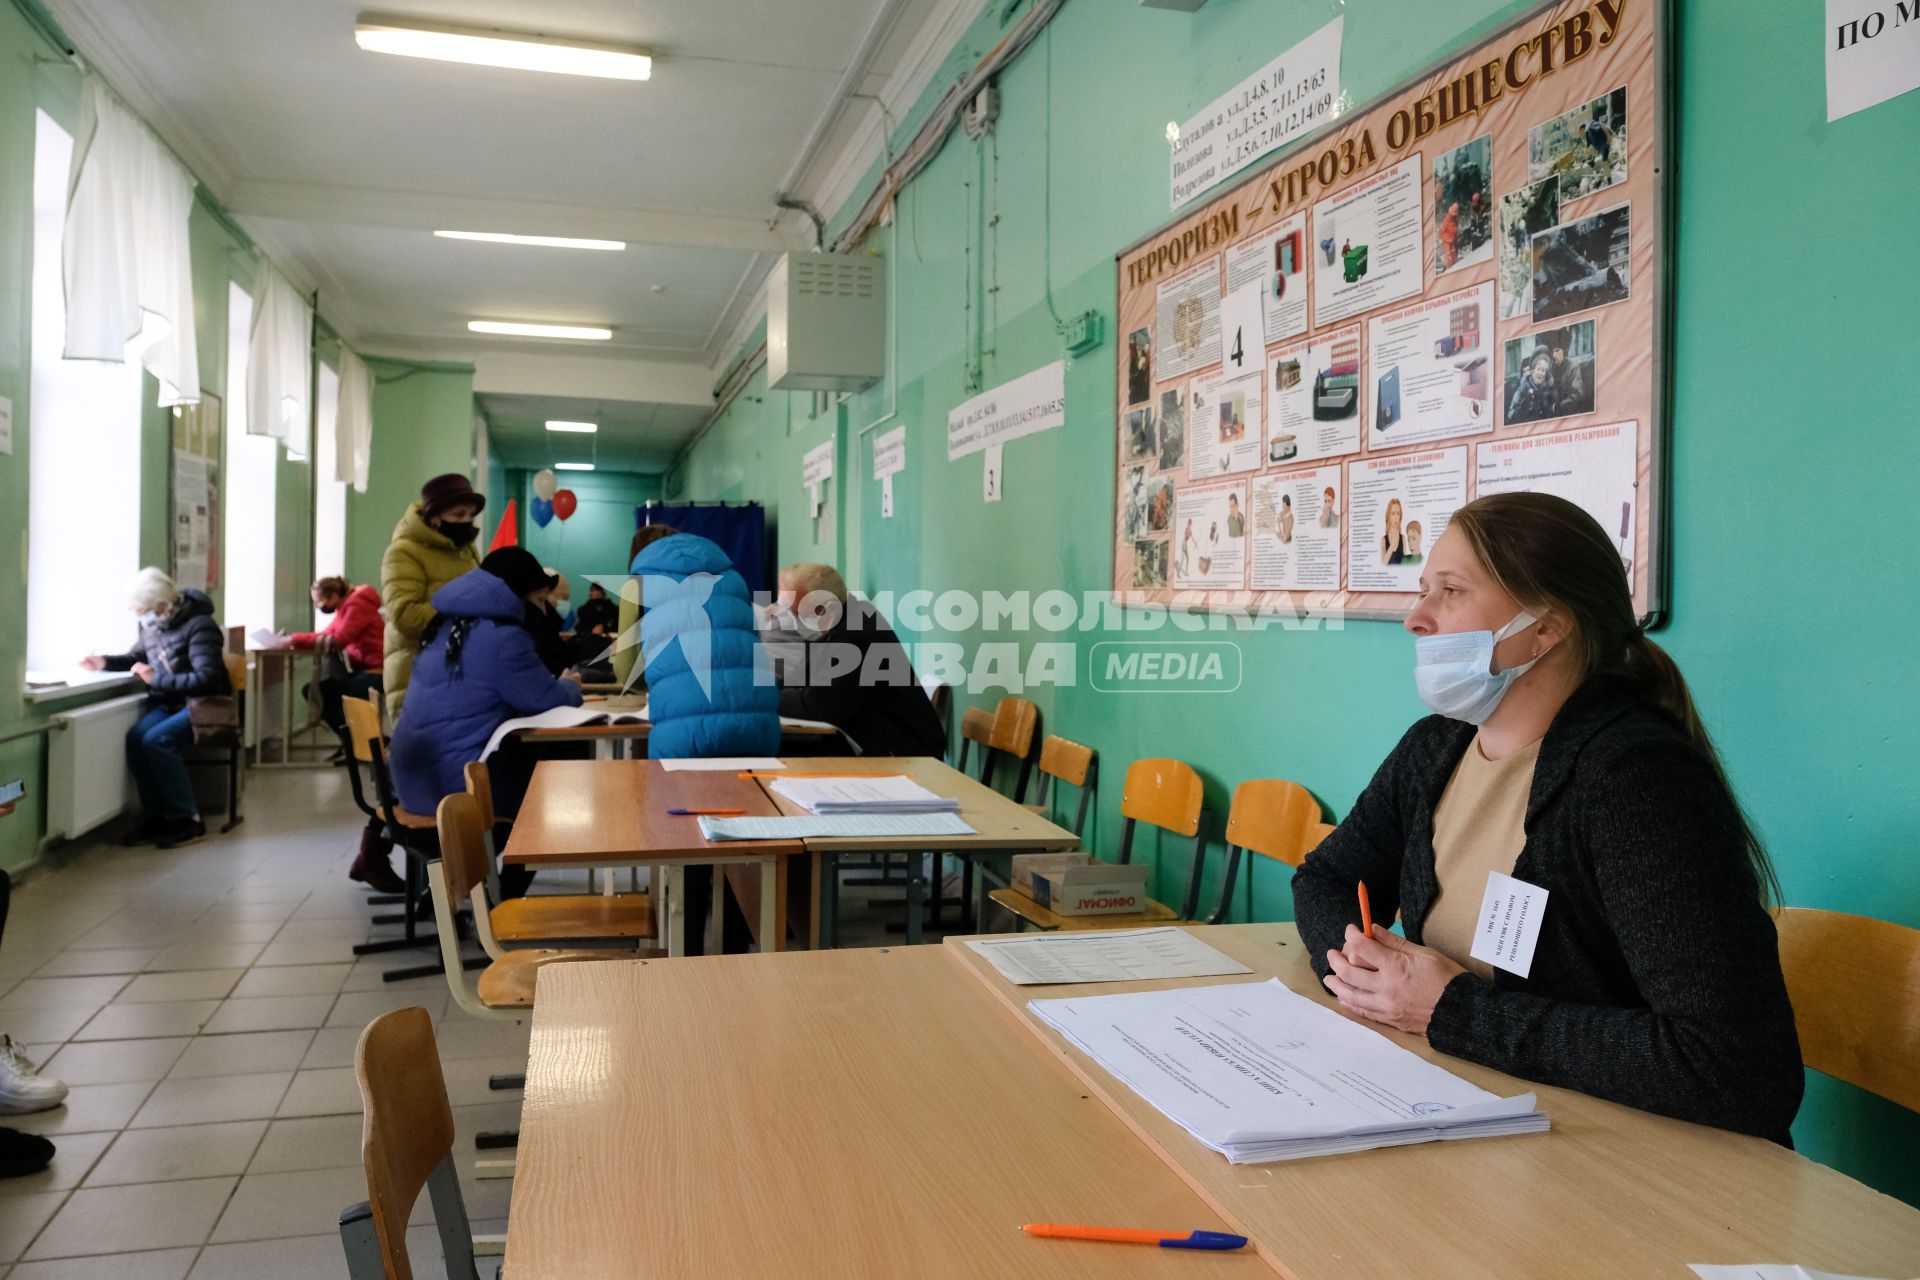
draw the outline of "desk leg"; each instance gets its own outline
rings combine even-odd
[[[594,757],[595,761],[616,759],[614,739],[601,737],[594,739]]]
[[[666,920],[668,957],[680,957],[685,955],[685,910],[684,905],[685,869],[683,864],[671,864],[666,875],[668,898]]]
[[[707,868],[712,878],[712,884],[705,930],[704,954],[708,956],[718,956],[724,953],[724,926],[727,908],[727,900],[731,891],[724,873],[724,866],[716,864]]]
[[[906,915],[904,941],[908,945],[917,945],[923,941],[924,904],[927,881],[925,866],[926,859],[923,854],[913,853],[908,856],[908,878],[906,896]]]
[[[785,859],[768,856],[762,863],[760,893],[760,949],[763,954],[784,950],[784,936],[786,924],[785,895],[783,887]]]

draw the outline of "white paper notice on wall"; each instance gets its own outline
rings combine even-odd
[[[820,516],[823,504],[823,491],[822,484],[816,481],[808,484],[810,516],[816,519]]]
[[[1220,356],[1223,378],[1260,373],[1263,367],[1265,327],[1262,284],[1255,281],[1227,295],[1222,306],[1220,325]]]
[[[1004,445],[996,443],[988,446],[984,451],[983,493],[985,502],[994,503],[1001,501],[1003,486],[1003,477]]]
[[[1911,0],[1827,0],[1825,28],[1828,117],[1829,123],[1920,87],[1920,8]]]
[[[906,429],[904,424],[874,438],[873,445],[873,474],[875,479],[883,480],[902,471],[905,465]]]
[[[0,397],[0,455],[9,455],[13,454],[12,413],[12,403],[9,397]]]
[[[883,518],[892,518],[894,514],[894,502],[893,475],[889,474],[881,477],[882,489],[881,514]]]
[[[1340,104],[1340,64],[1343,18],[1336,18],[1224,94],[1173,131],[1170,164],[1170,207],[1176,208],[1280,146],[1332,119]]]
[[[1064,361],[1059,360],[967,400],[950,411],[948,423],[949,462],[989,447],[1064,425]]]
[[[1549,894],[1547,890],[1498,872],[1490,872],[1470,953],[1471,957],[1524,978],[1528,976]]]

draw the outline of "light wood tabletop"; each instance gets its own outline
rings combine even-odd
[[[1029,1238],[1017,1229],[1025,1221],[1056,1221],[1185,1230],[1221,1228],[1220,1218],[1054,1058],[1015,1028],[975,981],[934,948],[877,949],[551,966],[539,978],[504,1270],[516,1280],[750,1277],[915,1277],[927,1280],[1111,1277],[1271,1277],[1253,1250],[1221,1255]]]
[[[944,950],[1001,1002],[1003,1014],[1051,1049],[1237,1232],[1248,1235],[1280,1272],[1298,1280],[1331,1280],[1410,1274],[1431,1278],[1530,1277],[1689,1277],[1688,1263],[1789,1262],[1850,1276],[1907,1277],[1920,1268],[1920,1211],[1773,1143],[1654,1115],[1566,1090],[1533,1084],[1435,1052],[1423,1039],[1365,1024],[1463,1078],[1503,1096],[1534,1090],[1553,1127],[1545,1134],[1445,1142],[1265,1165],[1231,1166],[1026,1012],[1027,1000],[1193,985],[1193,980],[1015,987],[961,939],[949,937]],[[1278,977],[1294,990],[1337,1008],[1313,974],[1293,924],[1196,927],[1202,939],[1256,971],[1229,983]]]

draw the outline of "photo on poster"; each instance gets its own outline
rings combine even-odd
[[[1269,433],[1265,460],[1268,465],[1297,461],[1310,461],[1358,452],[1361,444],[1361,409],[1363,394],[1361,374],[1362,330],[1356,325],[1322,334],[1308,341],[1282,347],[1271,354],[1272,400],[1267,415]]]
[[[1156,409],[1150,405],[1127,410],[1127,457],[1129,461],[1157,462],[1160,451],[1160,442]]]
[[[1532,318],[1536,324],[1628,299],[1630,292],[1630,205],[1623,204],[1576,219],[1533,236],[1532,247],[1534,265]]]
[[[1218,376],[1194,381],[1187,411],[1189,450],[1187,473],[1192,480],[1255,470],[1260,466],[1264,439],[1264,418],[1262,412],[1264,373],[1257,371],[1252,376],[1229,379]]]
[[[1421,565],[1454,514],[1466,502],[1468,453],[1466,445],[1447,449],[1357,460],[1348,464],[1345,517],[1347,530],[1347,589],[1417,592]]]
[[[1307,330],[1306,220],[1304,210],[1291,215],[1256,237],[1229,249],[1226,254],[1226,292],[1230,295],[1250,284],[1259,283],[1263,297],[1265,346],[1299,335]]]
[[[1133,543],[1134,553],[1134,566],[1133,587],[1141,589],[1154,589],[1165,588],[1168,584],[1168,545],[1166,541],[1150,540],[1138,540]]]
[[[1147,495],[1146,468],[1138,466],[1125,468],[1122,502],[1122,525],[1125,536],[1132,538],[1141,536],[1146,532],[1147,510]]]
[[[1528,182],[1552,179],[1558,183],[1560,201],[1571,202],[1625,181],[1628,174],[1627,89],[1623,86],[1532,127],[1528,134]]]
[[[1507,340],[1504,345],[1502,402],[1505,406],[1504,423],[1515,425],[1594,412],[1597,365],[1593,320],[1588,320]]]
[[[1501,197],[1499,205],[1498,269],[1501,319],[1532,315],[1533,302],[1532,287],[1534,265],[1532,249],[1532,236],[1559,225],[1559,187],[1555,180],[1545,180]]]
[[[1301,471],[1258,476],[1251,482],[1252,523],[1250,587],[1254,590],[1331,591],[1340,589],[1340,466],[1334,465]]]
[[[1164,382],[1219,363],[1222,298],[1222,255],[1217,254],[1160,284],[1156,292],[1155,311],[1156,332],[1152,344],[1153,378]]]
[[[1433,274],[1440,275],[1454,269],[1484,262],[1491,258],[1493,226],[1491,137],[1488,133],[1436,157],[1432,170],[1432,211],[1436,243]]]
[[[1145,501],[1146,530],[1151,533],[1163,533],[1171,528],[1173,516],[1174,486],[1170,477],[1162,476],[1149,479],[1146,486]]]
[[[1152,334],[1150,329],[1142,327],[1130,333],[1128,337],[1128,405],[1146,402],[1150,396],[1152,377]]]
[[[1488,283],[1428,299],[1373,318],[1368,325],[1369,449],[1492,431],[1495,417],[1492,406],[1493,285]]]
[[[1161,393],[1159,404],[1159,465],[1162,470],[1176,470],[1184,464],[1186,449],[1185,395],[1183,387],[1171,387]]]
[[[1620,556],[1631,588],[1635,574],[1639,448],[1638,423],[1631,421],[1597,427],[1579,428],[1561,433],[1528,436],[1481,444],[1476,457],[1476,496],[1522,491],[1550,493],[1574,503],[1598,521]]]
[[[1244,586],[1247,518],[1245,486],[1238,482],[1184,488],[1175,493],[1175,542],[1172,571],[1174,587],[1190,589],[1240,589]]]
[[[1314,326],[1322,327],[1422,291],[1425,279],[1422,227],[1422,157],[1417,153],[1314,206],[1312,228],[1315,259],[1312,280]]]

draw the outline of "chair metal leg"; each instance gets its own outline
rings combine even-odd
[[[384,1280],[387,1273],[380,1250],[369,1202],[360,1202],[342,1211],[338,1220],[338,1228],[347,1263],[349,1280]]]
[[[491,1075],[488,1084],[490,1090],[505,1091],[524,1089],[526,1082],[526,1077],[525,1073]]]
[[[492,1131],[476,1133],[474,1141],[475,1148],[479,1150],[487,1150],[508,1149],[517,1147],[519,1135],[517,1130],[510,1131]]]

